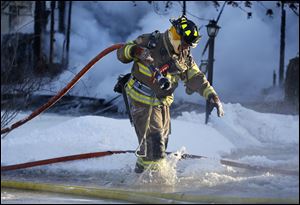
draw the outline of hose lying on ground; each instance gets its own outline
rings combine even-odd
[[[190,193],[175,193],[177,192],[169,193],[164,193],[153,191],[151,192],[147,191],[147,192],[138,190],[130,189],[125,190],[120,188],[116,189],[104,187],[94,187],[78,186],[62,184],[44,183],[31,182],[19,181],[13,181],[1,180],[1,188],[10,188],[27,190],[40,191],[44,191],[48,192],[68,194],[80,196],[94,197],[102,199],[119,200],[134,203],[142,204],[146,203],[153,204],[161,204],[184,203],[203,203],[222,204],[226,203],[231,204],[289,204],[299,204],[299,198],[267,198],[230,196],[218,195],[202,195]]]
[[[88,153],[74,155],[55,158],[42,160],[37,161],[5,166],[1,166],[1,171],[9,171],[27,168],[38,166],[51,164],[55,163],[71,161],[78,160],[93,158],[98,157],[102,157],[111,155],[116,154],[135,153],[135,151],[133,150],[127,150],[123,151],[119,150],[120,151],[107,151]],[[216,159],[219,163],[226,166],[239,168],[257,171],[274,173],[288,175],[299,176],[299,171],[295,170],[287,170],[283,169],[260,166],[237,162],[229,160],[221,159]],[[182,154],[184,155],[180,155],[181,159],[203,159],[201,158],[211,159],[211,158],[204,156],[195,155],[189,154]],[[176,155],[176,153],[168,152],[166,153],[168,154],[172,154]]]

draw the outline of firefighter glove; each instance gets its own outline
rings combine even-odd
[[[171,106],[171,105],[174,100],[174,99],[173,95],[168,95],[170,96],[167,96],[161,100],[162,104],[166,106]]]
[[[144,47],[139,46],[135,45],[132,49],[132,56],[133,56],[138,59],[142,61],[150,64],[153,63],[154,60],[151,55],[150,50]]]
[[[220,117],[224,116],[224,112],[222,104],[218,96],[216,95],[211,94],[208,98],[209,101],[215,108],[216,106],[218,117]]]

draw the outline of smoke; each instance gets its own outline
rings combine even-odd
[[[213,86],[223,100],[228,102],[245,101],[254,101],[261,97],[261,90],[272,86],[272,77],[273,71],[278,71],[279,57],[280,23],[280,12],[274,8],[274,18],[270,19],[264,15],[265,10],[256,6],[252,7],[253,17],[248,20],[246,14],[239,9],[226,6],[218,23],[221,27],[215,42],[215,54]],[[94,57],[105,48],[116,43],[132,40],[144,33],[149,33],[157,30],[163,32],[170,27],[169,18],[181,16],[182,8],[178,2],[173,2],[172,7],[166,15],[160,15],[155,12],[154,7],[146,2],[136,2],[136,7],[132,1],[126,2],[73,2],[70,56],[70,69],[73,73],[77,73]],[[116,59],[116,51],[105,57],[90,70],[70,92],[75,95],[95,97],[109,99],[114,97],[113,87],[119,74],[130,72],[131,64],[123,64]],[[193,2],[187,1],[187,17],[194,21],[197,25],[202,26],[200,31],[202,36],[199,46],[191,51],[198,65],[201,59],[207,59],[207,53],[202,58],[201,54],[207,41],[207,34],[205,25],[209,22],[195,17],[193,15],[206,19],[216,19],[219,12],[211,4],[200,2]],[[288,63],[288,59],[295,57],[299,49],[299,21],[294,13],[287,11],[285,67]],[[204,102],[202,97],[195,94],[188,96],[185,92],[182,82],[175,93],[176,100],[182,100],[194,102]],[[61,75],[56,84],[56,88],[61,88],[75,76],[68,70]]]
[[[224,13],[220,21],[221,29],[216,40],[215,63],[215,85],[218,89],[225,99],[236,101],[255,101],[259,100],[262,89],[272,87],[272,76],[274,69],[277,73],[278,78],[279,62],[280,21],[280,12],[275,9],[275,14],[272,20],[264,15],[266,14],[253,7],[253,18],[249,20],[245,20],[245,14],[236,8],[228,7]],[[299,22],[294,16],[287,16],[286,44],[285,67],[288,63],[288,59],[295,57],[299,49],[298,43],[299,39]]]

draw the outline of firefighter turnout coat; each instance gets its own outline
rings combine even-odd
[[[179,80],[183,81],[186,88],[186,92],[189,94],[196,92],[207,99],[210,94],[217,95],[215,91],[206,78],[203,72],[201,72],[193,59],[189,48],[180,53],[176,52],[172,43],[172,33],[168,30],[163,33],[156,31],[152,33],[140,35],[136,40],[127,43],[117,51],[117,57],[121,62],[126,63],[134,62],[132,68],[130,78],[125,89],[130,101],[130,107],[134,125],[141,147],[140,151],[146,154],[136,162],[146,167],[148,161],[155,161],[164,157],[170,131],[170,116],[169,107],[173,101],[173,93],[178,85]],[[168,69],[162,73],[171,83],[170,89],[166,90],[162,90],[158,82],[153,79],[154,72],[144,63],[134,57],[131,50],[135,45],[148,48],[154,61],[152,66],[160,68],[168,64]],[[142,142],[144,138],[145,143]]]

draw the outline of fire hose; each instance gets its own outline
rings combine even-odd
[[[103,57],[115,50],[121,48],[124,44],[120,43],[119,44],[115,44],[105,49],[101,52],[88,63],[71,81],[61,90],[46,103],[34,111],[28,116],[16,122],[9,127],[8,127],[1,129],[1,135],[5,133],[7,133],[20,126],[24,124],[37,116],[43,112],[48,109],[61,99],[80,79],[84,74],[86,74],[89,69]]]
[[[85,159],[103,157],[118,154],[135,153],[135,150],[120,150],[116,151],[107,151],[87,153],[67,156],[54,158],[35,161],[18,164],[11,165],[1,166],[1,171],[11,171],[21,169],[29,168],[39,166],[46,165],[63,162],[81,160]],[[290,170],[274,168],[254,165],[239,162],[223,159],[216,159],[219,163],[226,166],[239,168],[251,170],[264,172],[268,172],[280,174],[296,176],[299,176],[299,170]],[[182,154],[179,159],[212,159],[212,158],[205,156],[189,154]],[[173,154],[176,156],[179,154],[170,152],[166,152],[168,155]]]

